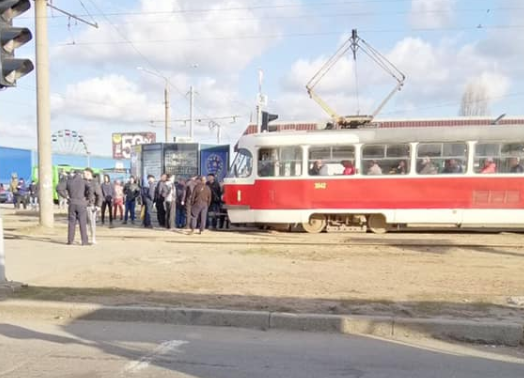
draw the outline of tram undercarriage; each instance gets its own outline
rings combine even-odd
[[[366,232],[369,230],[375,233],[379,234],[387,232],[390,227],[387,223],[383,214],[373,214],[369,215],[359,214],[313,214],[307,222],[302,223],[301,226],[307,233],[319,233],[324,231],[329,232]]]

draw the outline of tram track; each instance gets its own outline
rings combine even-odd
[[[355,240],[351,238],[341,239],[334,241],[323,240],[313,241],[299,241],[294,238],[290,238],[285,240],[267,240],[275,236],[273,234],[252,236],[248,239],[244,238],[231,238],[225,239],[224,237],[211,234],[195,235],[190,236],[183,233],[176,233],[173,235],[163,235],[165,236],[154,240],[172,244],[199,245],[213,245],[236,246],[240,245],[251,246],[255,245],[272,246],[296,246],[319,247],[333,247],[337,246],[352,247],[392,247],[401,248],[405,247],[424,248],[476,248],[480,249],[495,248],[512,248],[524,250],[524,245],[521,243],[491,243],[465,242],[446,240],[440,241],[405,239],[389,239],[385,238],[381,239]],[[116,237],[124,239],[138,239],[142,240],[150,238],[147,235],[119,235]],[[99,238],[113,238],[117,235],[109,236],[99,236]]]

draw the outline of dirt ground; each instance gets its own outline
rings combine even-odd
[[[137,226],[123,226],[117,221],[113,229],[98,227],[98,245],[85,247],[65,245],[65,220],[59,217],[54,232],[46,232],[36,227],[37,217],[29,214],[16,214],[11,210],[3,209],[6,255],[6,268],[9,279],[26,283],[30,286],[16,295],[21,298],[81,301],[108,304],[161,304],[195,307],[276,310],[282,311],[414,316],[430,316],[509,319],[524,319],[524,287],[524,234],[506,233],[437,233],[417,232],[380,235],[366,234],[307,234],[233,230],[188,236],[181,232],[142,229]]]

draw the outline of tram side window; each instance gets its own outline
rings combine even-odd
[[[355,146],[315,146],[309,148],[309,168],[309,175],[314,176],[348,175],[352,175],[356,173],[356,170],[354,166],[355,150]]]
[[[501,148],[501,152],[503,163],[502,168],[502,172],[509,173],[520,174],[524,174],[524,142],[518,142],[514,143],[508,143],[502,144]]]
[[[407,144],[398,144],[394,145],[365,145],[362,149],[362,172],[366,175],[401,174],[408,174],[410,170],[410,146]]]
[[[246,149],[240,149],[237,154],[232,164],[228,177],[245,178],[251,176],[252,172],[252,168],[253,162],[252,155],[250,151]]]
[[[424,175],[443,174],[464,174],[467,170],[467,158],[468,154],[467,149],[467,143],[422,143],[418,145],[417,152],[417,172]]]
[[[300,176],[302,173],[302,151],[300,147],[282,147],[280,148],[264,148],[259,150],[258,163],[258,175],[261,177],[287,177]]]
[[[478,143],[475,147],[475,152],[474,169],[475,173],[486,174],[490,174],[503,172],[501,157],[501,144],[497,143]]]

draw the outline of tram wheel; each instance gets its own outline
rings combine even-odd
[[[305,223],[307,222],[302,223],[302,226],[306,232],[311,233],[318,233],[322,232],[325,228],[327,224],[327,220],[325,216],[320,214],[314,214],[309,218],[309,222]]]
[[[367,221],[369,229],[374,233],[377,234],[383,234],[387,232],[388,230],[388,224],[387,224],[385,216],[381,214],[373,214],[369,216]]]

